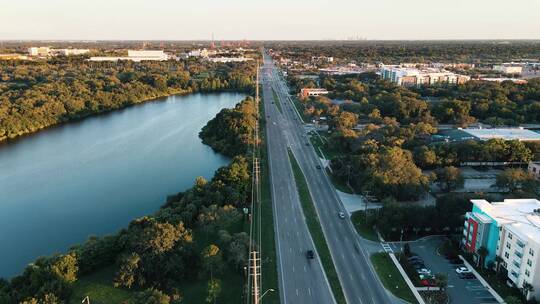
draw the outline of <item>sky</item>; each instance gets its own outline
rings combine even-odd
[[[251,40],[300,40],[345,39],[349,37],[361,37],[384,40],[391,39],[540,39],[540,0],[332,0],[273,0],[269,1],[249,0],[37,0],[12,1],[6,0],[0,3],[0,40],[23,39],[132,40],[210,40],[213,34],[216,40],[246,39]]]

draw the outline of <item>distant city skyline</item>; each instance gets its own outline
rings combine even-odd
[[[381,40],[482,39],[540,39],[540,0],[507,1],[503,0],[462,0],[433,2],[426,0],[399,1],[395,0],[360,1],[346,0],[329,1],[323,0],[271,1],[264,5],[258,2],[243,0],[216,1],[202,0],[187,3],[183,1],[161,0],[148,1],[140,0],[95,1],[65,0],[27,0],[3,4],[0,13],[0,40],[210,40],[213,33],[216,40],[315,40],[336,39],[343,40],[353,37]]]

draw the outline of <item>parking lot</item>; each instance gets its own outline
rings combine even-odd
[[[459,278],[455,270],[459,266],[464,265],[453,265],[442,256],[437,255],[437,249],[443,243],[444,239],[440,237],[433,237],[409,243],[412,252],[416,254],[423,259],[426,267],[430,269],[433,274],[440,273],[446,274],[448,278],[448,294],[450,299],[450,303],[468,303],[472,304],[489,303],[498,303],[488,290],[482,285],[480,281],[475,278],[467,279]],[[392,249],[396,252],[400,251],[400,243],[392,243]]]

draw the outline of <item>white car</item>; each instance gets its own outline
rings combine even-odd
[[[344,219],[345,217],[345,213],[343,212],[338,212],[338,214],[339,218]]]
[[[456,268],[456,273],[460,274],[464,274],[471,273],[471,272],[468,268],[464,266],[459,266],[461,267]]]
[[[423,269],[418,269],[417,272],[419,275],[431,275],[431,271],[425,268],[421,268]]]

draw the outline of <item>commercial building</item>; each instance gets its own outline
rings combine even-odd
[[[0,54],[0,60],[27,60],[28,58],[27,56],[19,54]]]
[[[147,61],[166,61],[170,57],[161,50],[144,50],[140,51],[136,50],[128,50],[128,57],[123,56],[119,57],[92,57],[88,60],[93,61],[112,61],[127,60],[136,62]]]
[[[536,162],[530,162],[527,169],[529,173],[533,175],[537,180],[540,180],[540,163]]]
[[[69,56],[76,55],[80,55],[89,53],[91,51],[88,49],[55,49],[51,50],[51,52],[56,55]]]
[[[540,298],[540,202],[536,199],[506,199],[502,202],[495,202],[491,203],[485,200],[471,200],[473,206],[472,211],[466,214],[463,233],[462,245],[465,250],[474,254],[475,259],[479,260],[478,250],[483,247],[488,251],[484,261],[485,266],[492,264],[507,274],[508,282],[521,289],[525,283],[531,284],[535,290],[527,296]],[[496,257],[500,257],[501,261],[498,266]]]
[[[469,135],[470,135],[471,139],[476,139],[480,140],[485,141],[492,139],[516,140],[521,141],[540,141],[540,133],[535,132],[530,130],[520,127],[518,128],[475,128],[459,129],[462,131]]]
[[[252,61],[253,59],[254,58],[242,57],[215,57],[211,58],[207,58],[207,60],[212,62],[219,63],[238,62]]]
[[[45,57],[50,55],[51,51],[50,47],[31,47],[29,48],[28,49],[28,54],[31,56],[36,56]]]
[[[493,70],[496,71],[501,72],[505,74],[521,74],[523,70],[523,67],[520,65],[506,64],[503,64],[499,65],[495,65],[493,66]]]
[[[461,84],[466,82],[471,79],[469,76],[459,75],[442,69],[430,68],[424,68],[420,69],[416,68],[399,66],[383,66],[379,71],[382,78],[395,83],[398,85],[409,86],[430,85],[440,83],[444,83]]]
[[[217,51],[216,50],[200,49],[196,49],[198,50],[193,50],[187,53],[187,56],[190,57],[199,57],[206,58],[212,56],[217,55]]]
[[[318,88],[303,88],[302,90],[301,88],[300,96],[303,97],[317,96],[326,95],[329,93],[326,89]]]

